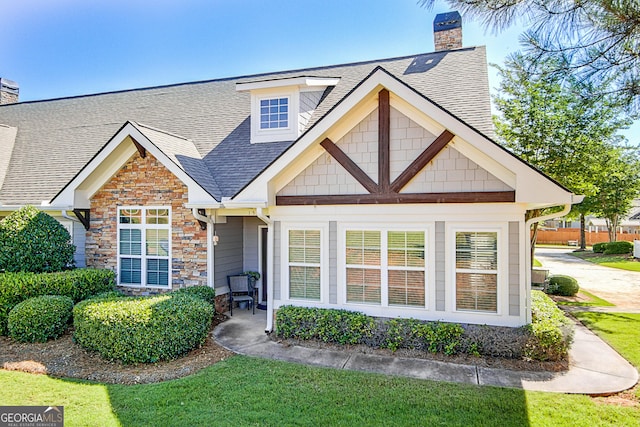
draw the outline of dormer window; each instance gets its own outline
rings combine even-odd
[[[280,97],[278,98],[272,98],[260,99],[260,129],[289,128],[289,106],[290,102],[288,97]]]
[[[290,141],[297,139],[304,131],[311,116],[327,87],[334,86],[339,82],[339,78],[315,77],[295,77],[281,79],[240,83],[236,84],[236,91],[247,91],[251,93],[251,143]]]

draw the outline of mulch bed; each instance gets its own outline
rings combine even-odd
[[[87,351],[72,341],[73,331],[71,327],[61,338],[44,343],[18,343],[7,337],[0,336],[0,367],[4,369],[39,374],[45,374],[58,377],[83,379],[110,384],[139,384],[152,383],[185,377],[213,364],[231,357],[234,353],[216,344],[210,334],[203,345],[180,358],[173,360],[147,364],[125,364],[115,361],[107,361],[97,353]],[[228,319],[223,315],[215,315],[213,327]]]

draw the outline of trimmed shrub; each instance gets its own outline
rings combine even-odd
[[[78,303],[73,310],[75,331],[74,336],[75,341],[86,349],[98,352],[103,357],[110,360],[119,360],[125,363],[145,363],[176,358],[196,347],[204,342],[211,326],[214,310],[211,304],[193,296],[173,293],[149,297],[90,299]]]
[[[592,248],[594,253],[603,253],[605,250],[608,243],[606,242],[598,242],[600,243],[595,243]]]
[[[123,298],[128,298],[128,296],[121,292],[117,290],[112,290],[114,291],[108,291],[89,296],[87,299],[91,299],[94,300],[98,299],[105,300],[111,300]]]
[[[112,270],[100,269],[77,269],[58,273],[36,273],[24,272],[0,274],[0,335],[7,335],[7,322],[9,313],[15,305],[29,298],[45,295],[57,295],[66,296],[77,302],[95,294],[115,290],[115,274]]]
[[[531,291],[532,303],[532,322],[529,326],[531,335],[525,347],[525,357],[535,360],[546,361],[558,361],[566,358],[570,345],[573,339],[573,324],[547,295],[540,291]]]
[[[573,296],[577,294],[579,290],[579,286],[577,280],[571,276],[561,275],[552,275],[549,279],[549,284],[547,288],[547,293],[554,295],[567,296]]]
[[[200,285],[195,286],[191,286],[179,289],[173,292],[176,294],[184,294],[193,296],[201,299],[211,304],[215,309],[215,289],[208,286]]]
[[[483,355],[516,359],[526,358],[543,361],[551,360],[556,361],[565,358],[572,339],[571,323],[547,296],[538,290],[533,301],[534,311],[533,324],[517,328],[480,325],[462,325],[455,323],[420,321],[416,319],[391,319],[373,318],[360,313],[341,310],[283,306],[276,312],[276,335],[284,339],[317,340],[341,344],[363,344],[373,348],[387,348],[393,351],[403,348],[450,355],[461,353],[477,356]]]
[[[603,253],[603,254],[607,255],[612,254],[631,254],[633,250],[633,243],[626,241],[618,241],[614,242],[608,242]]]
[[[50,339],[54,339],[63,334],[67,327],[72,315],[73,305],[73,299],[63,296],[47,295],[28,299],[17,304],[10,312],[8,318],[8,328],[9,336],[17,341],[24,342],[45,342]]]
[[[464,330],[461,325],[454,323],[430,322],[425,322],[414,319],[389,319],[386,323],[386,337],[382,346],[395,351],[399,348],[408,348],[428,351],[432,353],[436,353],[440,352],[448,355],[452,355],[457,353],[461,345],[461,340]]]
[[[70,242],[71,238],[65,227],[51,216],[31,206],[26,206],[9,215],[0,222],[0,271],[14,272],[23,271],[39,273],[60,271],[73,264],[73,257],[76,247]]]
[[[513,328],[515,327],[488,326],[486,325],[464,324],[464,333],[461,339],[460,352],[473,355],[479,355],[494,357],[501,357],[511,359],[522,359],[525,347],[531,335],[528,326]]]
[[[276,314],[277,329],[276,334],[284,338],[291,338],[304,340],[317,339],[326,342],[333,342],[341,344],[358,344],[363,342],[366,338],[371,336],[375,325],[374,319],[367,316],[362,313],[335,309],[324,309],[289,306],[280,307]]]

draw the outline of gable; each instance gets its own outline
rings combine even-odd
[[[72,206],[78,208],[88,208],[90,199],[137,151],[143,159],[150,154],[156,159],[188,188],[188,202],[192,204],[215,204],[216,202],[212,193],[216,192],[215,182],[211,178],[210,172],[204,164],[192,142],[186,138],[137,123],[127,122],[56,196],[51,201],[51,206]],[[153,183],[153,177],[149,178]]]
[[[418,173],[398,192],[402,194],[415,193],[454,192],[481,192],[512,191],[513,189],[485,169],[450,146],[446,146]],[[294,179],[278,192],[277,196],[332,195],[367,194],[368,192],[348,171],[329,154],[325,152]],[[436,136],[394,108],[390,108],[390,139],[389,148],[390,177],[391,181],[396,180],[418,156],[436,140]],[[378,110],[377,108],[335,144],[341,150],[365,173],[375,182],[378,182]]]
[[[543,174],[428,98],[399,78],[379,67],[360,83],[330,111],[244,188],[226,202],[239,203],[265,203],[269,206],[306,205],[432,203],[516,203],[524,210],[579,203],[582,199]],[[366,194],[336,194],[291,196],[282,191],[325,152],[339,163],[367,190]],[[447,146],[456,150],[456,156],[463,156],[456,166],[458,177],[464,170],[465,181],[471,181],[469,169],[479,169],[481,178],[487,172],[481,191],[478,185],[475,191],[453,191],[417,193],[403,191]],[[394,179],[401,167],[397,166],[392,176],[390,160],[391,143],[391,108],[395,109],[430,133],[427,139],[436,138]],[[374,180],[357,165],[334,141],[340,141],[373,112],[378,111],[378,181]],[[408,159],[400,159],[397,164],[403,166]],[[371,127],[375,133],[376,126],[370,122]]]

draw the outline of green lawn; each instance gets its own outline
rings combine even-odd
[[[590,262],[609,267],[632,271],[640,271],[640,262],[634,260],[631,256],[619,255],[611,255],[597,254],[590,251],[585,251],[583,252],[572,252],[571,255],[572,255]]]
[[[585,307],[592,306],[615,306],[615,305],[583,289],[580,289],[579,293],[589,298],[591,300],[587,302],[560,301],[556,301],[557,305],[576,306],[581,306]]]
[[[189,377],[157,384],[127,386],[84,383],[16,372],[0,371],[0,401],[4,405],[65,405],[66,426],[99,425],[149,426],[250,425],[335,425],[339,426],[380,425],[517,426],[640,425],[640,408],[600,404],[585,396],[530,392],[514,389],[453,384],[304,366],[283,362],[235,356]]]

